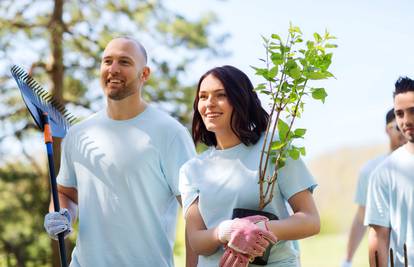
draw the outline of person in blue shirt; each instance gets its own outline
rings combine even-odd
[[[393,248],[394,262],[394,266],[404,266],[404,245],[407,248],[408,266],[414,266],[414,80],[407,77],[400,77],[395,84],[394,99],[394,110],[398,127],[407,140],[407,143],[390,154],[375,170],[370,177],[365,218],[365,224],[370,226],[368,241],[369,245],[369,260],[371,266],[384,267],[389,265],[389,249]],[[376,265],[375,255],[377,255],[379,265]]]
[[[248,77],[240,70],[230,65],[211,69],[200,78],[194,103],[194,112],[192,133],[194,142],[207,145],[209,149],[185,163],[180,170],[180,189],[183,200],[183,209],[189,242],[194,252],[198,254],[198,267],[227,266],[247,266],[248,262],[242,254],[232,252],[232,242],[229,238],[240,219],[231,220],[233,208],[257,209],[259,205],[259,196],[258,173],[260,154],[264,140],[264,134],[269,117],[265,110],[261,107],[261,103]],[[299,254],[292,241],[317,234],[320,228],[319,215],[312,194],[316,184],[302,160],[289,159],[284,167],[280,169],[273,199],[263,210],[277,215],[280,220],[244,222],[247,228],[253,228],[252,223],[256,223],[265,231],[269,231],[279,240],[271,249],[267,266],[299,267]],[[237,256],[229,262],[226,260],[229,252]],[[286,203],[291,207],[294,213],[289,213]],[[259,239],[260,245],[264,246],[271,242],[266,243]]]
[[[346,257],[342,264],[342,267],[351,267],[353,257],[366,231],[367,226],[364,226],[364,221],[366,201],[369,179],[370,175],[373,171],[387,156],[387,153],[376,157],[365,164],[361,170],[359,175],[355,197],[354,201],[358,206],[357,210],[355,214],[351,229],[349,234]],[[389,140],[389,153],[394,151],[406,142],[405,138],[402,134],[397,125],[395,119],[394,109],[392,109],[387,112],[385,120],[385,131]]]
[[[100,79],[107,104],[106,108],[72,127],[63,141],[63,145],[60,171],[57,178],[60,204],[62,208],[59,212],[51,212],[46,215],[44,224],[47,232],[54,239],[60,231],[69,234],[78,214],[79,228],[75,247],[72,253],[71,267],[90,266],[109,267],[118,266],[169,267],[173,266],[173,249],[177,208],[180,198],[178,187],[179,167],[196,154],[189,132],[173,118],[144,101],[141,94],[144,83],[149,79],[150,70],[147,64],[147,55],[143,46],[135,40],[125,37],[110,40],[103,53],[100,71]]]

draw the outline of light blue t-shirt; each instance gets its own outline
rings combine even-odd
[[[171,117],[149,105],[140,115],[128,120],[112,120],[107,115],[106,110],[101,111],[71,128],[64,140],[60,173],[57,178],[59,185],[76,188],[78,192],[79,230],[75,248],[72,254],[71,267],[80,267],[97,266],[102,267],[125,266],[136,267],[173,266],[173,243],[175,239],[175,231],[178,202],[175,197],[180,195],[178,188],[179,169],[182,164],[195,155],[194,145],[187,130]]]
[[[357,185],[355,197],[354,201],[359,205],[365,207],[366,203],[367,194],[369,178],[374,169],[385,159],[387,155],[381,155],[367,162],[363,167],[360,172]]]
[[[183,202],[183,213],[187,212],[188,208],[195,199],[199,198],[198,207],[207,229],[215,227],[224,220],[231,219],[233,208],[257,209],[259,202],[258,167],[263,141],[263,136],[256,145],[246,146],[242,143],[229,149],[219,150],[211,148],[184,164],[180,170],[180,189]],[[286,218],[290,215],[286,206],[286,201],[296,193],[308,189],[312,191],[316,185],[313,178],[304,164],[302,160],[293,160],[289,159],[285,167],[280,170],[272,201],[265,207],[264,211],[270,212],[282,219]],[[299,253],[294,247],[291,241],[279,241],[272,249],[267,266],[279,267],[298,266],[298,259]],[[216,267],[224,251],[221,247],[217,252],[209,256],[199,256],[199,267]]]
[[[395,266],[403,266],[403,246],[406,242],[407,248],[409,266],[414,266],[414,154],[410,153],[404,145],[396,150],[379,165],[370,178],[365,218],[365,225],[376,225],[390,228],[390,248],[393,248],[396,259]]]

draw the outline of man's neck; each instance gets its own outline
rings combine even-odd
[[[412,154],[414,154],[414,142],[408,141],[404,146],[406,147],[407,151],[411,153]]]
[[[110,118],[116,120],[127,120],[135,117],[139,114],[143,112],[147,106],[147,104],[139,95],[135,94],[125,98],[121,100],[117,100],[107,99],[107,113]]]

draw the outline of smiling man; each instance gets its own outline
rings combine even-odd
[[[394,100],[394,109],[398,126],[408,142],[404,145],[396,150],[377,167],[370,179],[365,219],[365,224],[370,226],[369,239],[369,258],[371,266],[384,267],[388,266],[389,250],[391,247],[394,252],[394,260],[395,266],[404,266],[404,243],[407,248],[408,266],[414,266],[414,81],[406,77],[400,79],[395,83]],[[378,254],[379,265],[375,265],[375,254]]]
[[[171,117],[146,103],[141,96],[143,86],[150,76],[150,70],[147,66],[147,55],[143,46],[135,40],[125,37],[113,39],[105,48],[102,59],[100,71],[101,86],[106,97],[107,107],[89,118],[71,128],[63,143],[61,167],[57,180],[60,201],[62,209],[58,212],[50,212],[45,217],[45,229],[54,240],[59,232],[69,234],[73,223],[79,213],[79,231],[72,257],[71,267],[156,266],[173,266],[173,247],[175,236],[175,224],[178,204],[180,200],[178,185],[179,167],[195,154],[194,145],[187,130]]]

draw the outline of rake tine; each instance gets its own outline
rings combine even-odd
[[[394,267],[394,261],[393,250],[394,249],[390,248],[390,266],[393,267]]]
[[[375,251],[375,267],[379,267],[378,252],[379,251]]]

